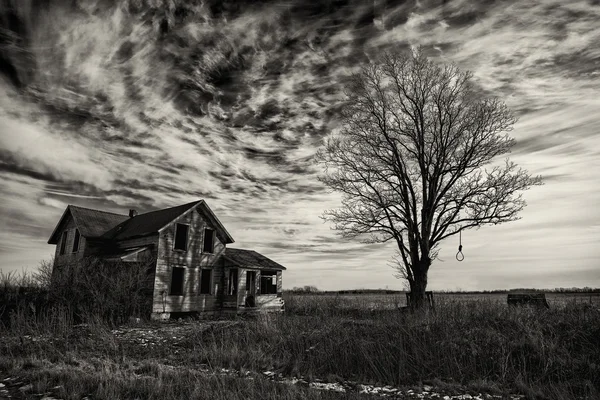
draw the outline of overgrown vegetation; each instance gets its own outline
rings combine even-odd
[[[86,325],[75,325],[68,307],[48,309],[53,311],[34,315],[21,311],[11,311],[10,324],[3,325],[0,343],[0,376],[17,375],[33,384],[37,393],[61,384],[61,398],[78,398],[91,394],[93,398],[156,398],[169,399],[210,396],[217,398],[341,398],[339,394],[328,394],[260,380],[245,382],[243,371],[272,371],[290,377],[319,378],[331,381],[350,380],[365,383],[400,386],[429,384],[459,393],[471,390],[499,393],[517,392],[539,399],[598,398],[600,393],[600,312],[595,305],[570,303],[547,310],[508,307],[480,296],[479,300],[439,301],[435,310],[417,313],[374,307],[370,296],[364,296],[365,304],[355,302],[348,308],[348,296],[308,296],[287,293],[285,314],[270,314],[251,319],[243,318],[224,321],[189,321],[185,322],[126,324],[114,329],[114,315],[97,305],[85,307]],[[234,377],[204,375],[197,372],[201,365],[215,372],[224,367],[240,373]],[[113,305],[126,299],[127,284],[122,284],[123,297],[101,297]],[[5,276],[1,296],[16,292]],[[79,293],[78,301],[85,302],[84,293]],[[199,394],[204,386],[207,396]],[[133,316],[136,308],[127,308]]]
[[[131,317],[138,317],[149,314],[151,307],[151,296],[154,276],[148,268],[148,263],[129,263],[109,262],[90,258],[59,267],[53,273],[52,262],[42,262],[36,273],[18,275],[13,273],[5,274],[0,273],[0,324],[13,325],[18,328],[24,324],[40,324],[40,327],[48,328],[52,325],[66,323],[71,324],[94,320],[98,320],[112,325],[126,322]]]

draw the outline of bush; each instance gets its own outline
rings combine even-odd
[[[90,258],[55,269],[49,291],[50,302],[65,306],[70,310],[76,321],[81,321],[90,316],[114,324],[125,322],[131,317],[144,317],[150,314],[152,303],[152,293],[154,282],[153,268],[149,267],[153,263],[133,263],[113,262]]]

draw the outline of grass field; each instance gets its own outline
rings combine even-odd
[[[38,316],[36,320],[15,314],[11,328],[3,328],[0,339],[0,396],[10,394],[17,398],[48,398],[83,399],[151,398],[156,399],[204,398],[231,399],[309,399],[374,398],[367,388],[395,387],[394,398],[436,398],[487,393],[488,398],[516,398],[516,393],[527,398],[552,399],[600,399],[600,313],[594,296],[590,307],[588,298],[550,297],[551,310],[507,307],[505,303],[506,295],[436,295],[436,310],[417,314],[401,312],[391,306],[404,301],[403,295],[287,295],[285,314],[266,315],[250,319],[131,324],[115,327],[90,318],[88,324],[73,326],[60,315]],[[336,390],[314,390],[320,386]]]
[[[322,294],[307,294],[297,295],[289,294],[286,296],[289,301],[323,302],[329,304],[335,304],[341,308],[384,309],[394,309],[406,306],[406,296],[404,293],[386,294],[344,294],[324,293]],[[545,294],[547,300],[551,308],[559,308],[575,304],[589,304],[595,307],[600,307],[600,292],[590,293],[566,293],[550,292]],[[506,304],[507,298],[507,293],[434,293],[435,304],[443,304],[457,302],[466,302],[479,301],[492,302],[500,304]]]

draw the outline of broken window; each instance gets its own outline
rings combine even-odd
[[[176,224],[175,242],[174,249],[177,250],[187,250],[188,234],[189,229],[189,225],[183,224]]]
[[[173,267],[172,270],[171,286],[170,291],[170,295],[183,295],[184,279],[184,268],[178,267]]]
[[[212,270],[208,269],[202,269],[201,272],[200,290],[200,294],[210,294],[211,292],[211,276]]]
[[[238,282],[238,270],[234,268],[233,268],[229,270],[229,279],[228,294],[231,295],[235,295],[237,294]]]
[[[72,252],[75,253],[79,250],[80,234],[77,228],[75,231],[75,235],[74,239]]]
[[[60,252],[59,254],[61,255],[65,254],[66,249],[67,235],[67,231],[64,231],[62,235],[60,247]]]
[[[206,228],[204,231],[203,252],[208,253],[213,253],[214,249],[214,230],[212,229]]]
[[[253,291],[255,286],[256,276],[256,271],[247,271],[246,278],[246,290],[249,291]]]
[[[262,271],[260,279],[260,294],[277,294],[277,271]]]

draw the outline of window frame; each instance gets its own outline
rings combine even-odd
[[[215,238],[216,232],[214,229],[206,227],[205,229],[204,227],[202,246],[202,253],[209,254],[214,254],[215,244]],[[206,245],[207,231],[211,231],[212,232],[211,239],[211,247],[210,251],[206,251]]]
[[[201,295],[211,295],[212,293],[213,274],[212,271],[214,270],[207,268],[201,268],[200,271],[199,293]],[[202,285],[204,277],[206,272],[210,273],[209,274],[208,288],[208,292],[203,291],[203,285]]]
[[[72,249],[72,253],[76,253],[79,251],[81,235],[78,229],[76,227],[75,231]]]
[[[239,289],[238,284],[239,286],[239,269],[237,268],[230,268],[228,274],[228,285],[227,292],[229,296],[236,296],[238,293]],[[232,279],[232,275],[235,275],[235,280]]]
[[[260,277],[259,290],[260,295],[273,295],[278,294],[278,272],[270,270],[269,271],[261,271]],[[271,284],[265,286],[264,288],[263,282],[263,278],[267,278],[267,277],[271,280]],[[275,291],[273,292],[269,291],[265,291],[266,287]],[[275,284],[272,283],[274,276]],[[269,272],[266,275],[265,272]]]
[[[172,296],[182,296],[184,295],[185,287],[185,268],[183,267],[172,267],[171,278],[169,289],[169,295]],[[180,291],[176,292],[173,291],[174,276],[176,271],[181,271],[181,276]]]
[[[67,242],[68,232],[67,230],[64,230],[61,236],[61,241],[59,247],[59,255],[65,255],[66,253],[66,246]]]
[[[189,247],[190,229],[190,224],[180,223],[176,223],[175,226],[175,230],[173,240],[173,250],[176,251],[186,252],[187,251]],[[184,226],[187,228],[186,232],[185,249],[177,248],[178,227],[180,226]]]

